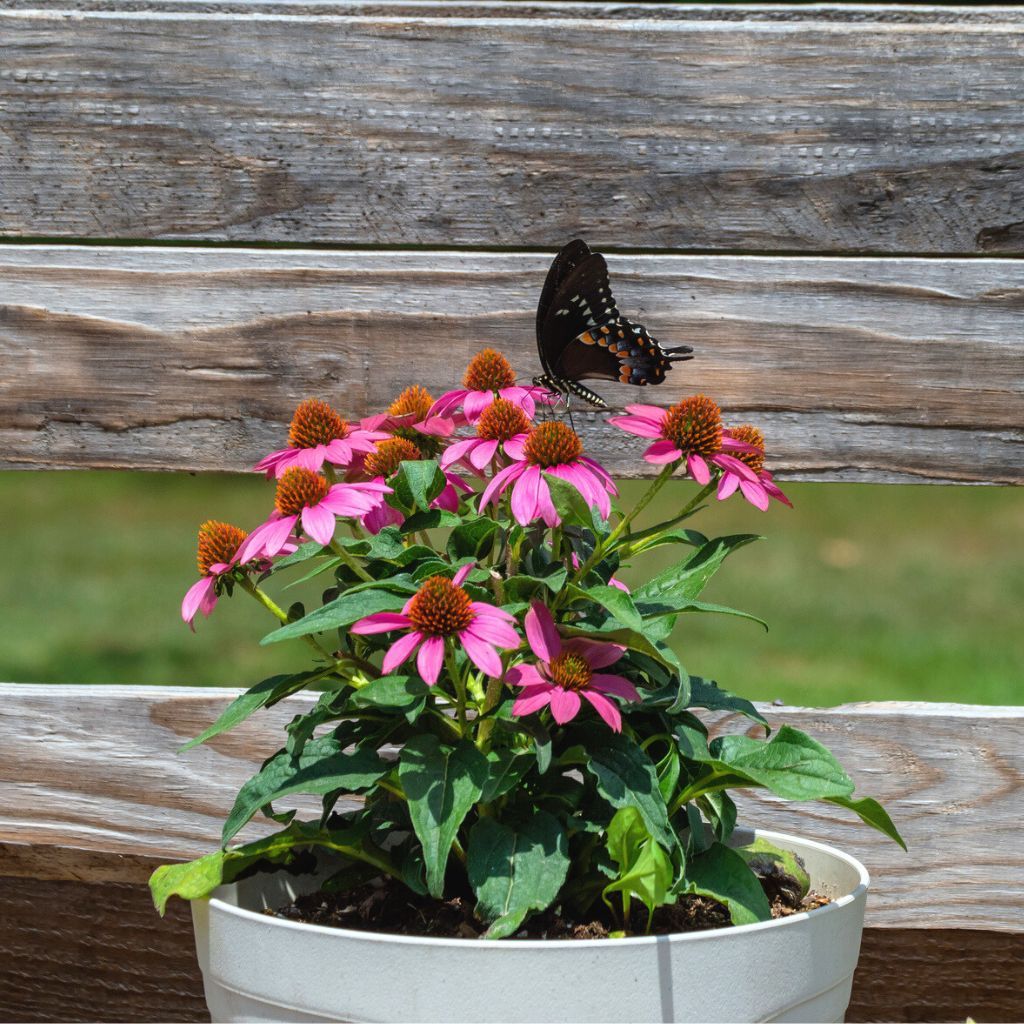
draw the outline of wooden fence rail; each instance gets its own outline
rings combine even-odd
[[[3,0],[0,10],[5,65],[0,74],[0,230],[8,235],[95,238],[188,238],[254,241],[547,247],[580,231],[607,246],[843,253],[1004,253],[1022,250],[1024,106],[1019,102],[1024,13],[1012,7],[985,8],[594,3],[248,3],[80,0],[45,4]]]
[[[216,848],[222,821],[239,786],[282,741],[284,724],[311,699],[303,694],[256,715],[239,728],[180,756],[174,751],[210,723],[239,691],[189,688],[40,686],[0,685],[0,778],[5,779],[0,824],[0,960],[14,967],[0,971],[0,1020],[60,1020],[66,974],[89,986],[89,964],[102,960],[104,991],[119,994],[81,1007],[85,1019],[201,1020],[190,932],[182,907],[163,923],[147,904],[144,882],[157,862],[196,856]],[[873,877],[865,958],[858,979],[852,1020],[1011,1019],[1024,1007],[1016,985],[1024,959],[1024,859],[1020,852],[1018,822],[1024,783],[1024,708],[882,703],[823,709],[762,706],[772,724],[800,727],[830,745],[861,789],[883,800],[909,843],[909,853],[843,814],[815,803],[789,807],[771,797],[750,792],[741,803],[741,819],[832,841],[863,859]],[[744,732],[750,724],[735,715],[713,718],[713,732]],[[970,971],[984,972],[985,986],[970,985]]]
[[[107,467],[242,470],[280,443],[295,403],[312,394],[333,401],[352,418],[380,411],[405,384],[422,383],[436,395],[455,385],[469,356],[488,343],[506,350],[524,380],[539,372],[532,323],[548,254],[396,253],[27,246],[0,246],[0,464],[13,468]],[[612,256],[609,260],[620,304],[666,342],[690,342],[698,354],[655,390],[596,385],[613,405],[637,400],[670,402],[701,389],[720,400],[732,421],[754,420],[766,428],[773,469],[804,479],[1010,483],[1024,480],[1024,262],[1002,259],[948,260],[677,256]],[[621,477],[652,470],[629,441],[601,415],[582,412],[577,416],[589,450]]]

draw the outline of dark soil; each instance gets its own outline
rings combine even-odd
[[[416,895],[399,883],[389,880],[377,880],[342,894],[320,892],[300,897],[289,905],[266,913],[280,918],[327,926],[382,933],[434,937],[479,938],[486,929],[473,915],[472,898],[455,897],[442,902]],[[730,927],[729,911],[715,901],[699,896],[684,896],[676,904],[656,909],[650,934],[667,934]],[[529,917],[515,938],[542,939],[582,939],[605,938],[617,925],[600,915],[589,921],[567,921],[556,908]],[[770,893],[773,918],[779,918],[826,905],[831,901],[812,892],[797,904],[790,893]],[[647,910],[637,903],[629,934],[645,934]]]

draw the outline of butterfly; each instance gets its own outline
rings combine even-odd
[[[538,351],[543,373],[534,379],[534,385],[565,396],[576,395],[593,406],[606,409],[608,403],[580,381],[584,379],[602,379],[641,386],[662,383],[673,362],[692,359],[691,346],[664,348],[641,325],[619,314],[611,292],[606,261],[602,255],[591,251],[584,241],[577,239],[564,246],[555,258],[548,272],[538,304],[536,324]]]

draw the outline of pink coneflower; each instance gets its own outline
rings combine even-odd
[[[598,463],[582,454],[582,445],[576,433],[567,425],[558,421],[550,421],[535,426],[524,441],[520,455],[505,450],[516,461],[495,475],[482,495],[480,505],[481,511],[512,485],[511,506],[513,516],[520,525],[526,525],[541,517],[549,528],[560,524],[560,520],[551,500],[549,488],[543,477],[545,472],[565,480],[577,489],[591,507],[596,507],[606,520],[611,510],[609,495],[617,495],[617,490],[609,475]]]
[[[495,457],[504,454],[520,460],[523,456],[523,448],[530,429],[529,420],[522,409],[505,398],[498,398],[483,410],[476,422],[476,437],[454,442],[442,454],[440,463],[443,468],[464,460],[474,469],[481,472],[494,461]]]
[[[373,452],[366,456],[362,471],[372,478],[371,482],[381,485],[398,470],[402,462],[422,460],[422,453],[415,443],[403,437],[393,437],[378,443]],[[429,507],[454,512],[458,511],[460,493],[469,493],[473,489],[453,472],[445,472],[446,486]],[[400,511],[385,503],[381,503],[362,518],[362,525],[374,535],[387,525],[401,525],[405,518]]]
[[[365,430],[400,436],[412,440],[421,440],[428,449],[434,439],[449,437],[455,431],[456,422],[453,418],[442,416],[433,411],[434,399],[421,385],[410,385],[390,405],[387,413],[364,418],[359,425]]]
[[[302,531],[318,543],[326,545],[332,542],[336,526],[336,517],[361,517],[384,502],[384,495],[391,492],[391,488],[380,482],[330,484],[324,476],[298,467],[286,471],[278,481],[275,499],[275,509],[268,520],[253,530],[238,553],[238,560],[244,562],[260,553],[272,557],[280,552],[300,522]]]
[[[494,349],[486,348],[472,358],[463,377],[463,388],[449,391],[434,403],[431,413],[436,416],[452,416],[461,410],[468,422],[475,422],[497,396],[520,408],[530,420],[536,415],[536,401],[548,402],[548,392],[543,388],[516,385],[514,372],[506,357]]]
[[[290,425],[288,447],[271,453],[259,461],[253,468],[266,473],[267,478],[281,477],[287,469],[298,467],[318,473],[325,462],[344,467],[350,465],[357,453],[371,452],[375,442],[388,436],[385,432],[352,427],[328,404],[316,399],[306,399],[296,409]]]
[[[640,697],[634,685],[622,676],[594,672],[613,664],[621,658],[625,649],[622,645],[572,638],[563,643],[549,610],[541,602],[534,602],[525,618],[526,635],[531,649],[539,661],[536,665],[520,664],[510,668],[504,677],[509,684],[523,687],[513,706],[513,715],[527,715],[550,705],[553,718],[560,725],[574,719],[581,707],[581,697],[589,702],[613,731],[620,732],[622,725],[620,712],[608,694],[636,702]]]
[[[247,536],[244,531],[230,524],[209,520],[200,525],[198,533],[197,565],[201,577],[185,594],[181,607],[182,618],[194,630],[193,620],[198,611],[208,617],[217,603],[217,585],[221,576],[232,570],[237,562],[238,551]]]
[[[248,537],[244,531],[230,524],[209,520],[200,525],[198,533],[197,565],[201,577],[187,592],[182,602],[181,613],[183,620],[194,630],[194,618],[199,612],[208,617],[217,603],[220,582],[222,577],[235,571],[244,562],[239,558],[241,546]],[[244,567],[262,571],[271,564],[257,552],[247,559],[253,563]],[[289,552],[295,550],[295,544],[286,544],[283,550]]]
[[[744,445],[747,450],[737,451],[733,460],[737,464],[724,469],[717,488],[717,498],[724,501],[739,488],[745,499],[762,511],[767,509],[770,499],[774,498],[792,508],[792,503],[774,482],[771,473],[764,469],[764,436],[762,430],[752,425],[747,424],[724,431],[729,438]]]
[[[609,421],[629,433],[642,437],[656,439],[644,453],[644,460],[659,466],[685,458],[688,475],[704,486],[712,479],[709,463],[724,469],[735,469],[735,461],[729,453],[749,450],[749,446],[724,434],[719,406],[706,395],[694,395],[667,409],[648,405],[631,405],[626,407],[627,416],[611,417]]]
[[[462,585],[473,566],[462,566],[453,579],[442,576],[434,576],[426,580],[415,595],[407,602],[400,613],[380,612],[362,619],[350,628],[354,634],[373,634],[401,629],[407,631],[386,651],[382,665],[383,673],[390,673],[408,659],[418,647],[417,670],[425,683],[435,685],[444,660],[446,641],[454,640],[478,668],[488,676],[497,677],[502,674],[502,664],[498,649],[515,649],[521,641],[513,626],[513,616],[489,604],[472,600]]]

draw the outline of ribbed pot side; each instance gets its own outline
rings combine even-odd
[[[253,877],[217,890],[209,900],[192,903],[197,950],[212,1018],[214,1022],[301,1021],[402,1022],[599,1022],[843,1021],[859,951],[869,877],[859,861],[825,844],[760,829],[756,834],[802,857],[816,891],[833,899],[826,907],[769,922],[702,932],[611,940],[483,940],[406,937],[313,926],[261,914],[319,886],[317,876],[293,877],[284,872]]]

